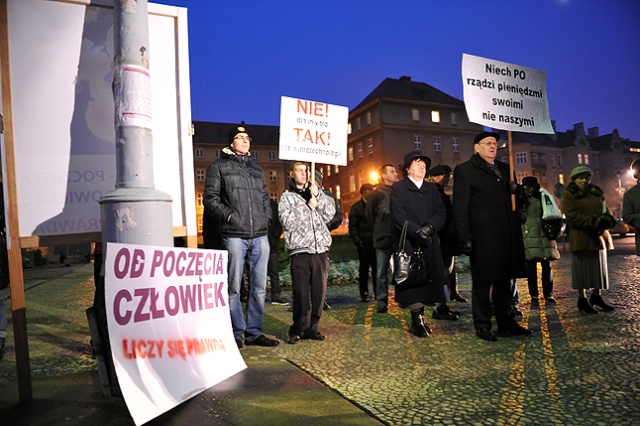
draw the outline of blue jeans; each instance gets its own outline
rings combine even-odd
[[[393,253],[393,249],[383,249],[375,248],[376,262],[376,293],[377,305],[380,307],[388,305],[389,280],[389,270],[390,260]]]
[[[270,249],[267,235],[255,238],[222,238],[223,246],[228,252],[229,259],[228,264],[228,275],[229,305],[233,331],[235,339],[242,342],[251,342],[256,339],[262,334],[263,324],[264,303],[266,290],[267,267]],[[250,283],[249,296],[247,302],[247,317],[245,321],[240,295],[240,290],[246,255],[249,255],[250,277]]]

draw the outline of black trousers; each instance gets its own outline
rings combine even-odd
[[[281,294],[281,290],[279,276],[279,254],[276,252],[270,252],[268,262],[267,273],[270,280],[271,286],[271,296],[278,296]]]
[[[288,333],[300,336],[304,334],[318,331],[318,324],[323,310],[323,306],[326,294],[326,288],[329,266],[328,252],[317,254],[301,253],[292,255],[290,259],[291,271],[293,304],[292,308],[293,314],[293,322]]]
[[[541,276],[543,295],[546,298],[553,297],[553,277],[551,265],[551,260],[527,260],[527,278],[529,294],[533,298],[537,298],[539,294],[537,283],[537,263],[540,263],[542,272]]]
[[[509,315],[509,311],[513,298],[511,286],[511,280],[502,280],[486,281],[474,280],[472,283],[472,310],[474,325],[476,329],[491,328],[491,323],[492,311],[495,310],[495,314],[497,325],[499,329],[507,329],[511,327],[515,324],[515,320]]]
[[[372,284],[373,294],[376,295],[376,276],[377,268],[375,247],[371,246],[358,246],[359,268],[359,289],[361,297],[370,294],[368,290],[368,284],[369,276],[373,277]]]

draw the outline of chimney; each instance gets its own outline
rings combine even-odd
[[[592,127],[588,129],[588,137],[591,138],[595,138],[599,137],[599,127],[595,126],[597,127]]]
[[[401,76],[399,80],[402,82],[411,82],[411,76]]]

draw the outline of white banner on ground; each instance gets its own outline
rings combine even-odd
[[[496,129],[522,132],[550,134],[554,133],[550,118],[546,88],[546,72],[475,56],[463,54],[462,65],[462,75],[465,107],[470,121]]]
[[[279,151],[279,158],[285,160],[294,160],[346,166],[347,162],[348,118],[349,111],[347,107],[281,96],[281,105]]]
[[[107,243],[105,267],[105,291],[108,326],[114,364],[123,396],[136,425],[143,424],[214,385],[247,368],[234,340],[228,304],[227,273],[227,250],[203,250],[115,243]]]

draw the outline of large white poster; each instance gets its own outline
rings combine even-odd
[[[293,98],[282,96],[281,101],[279,159],[304,161],[346,166],[347,162],[348,115],[348,107],[329,104],[320,102]]]
[[[550,134],[554,133],[550,118],[546,86],[546,72],[485,58],[463,54],[462,67],[462,73],[465,107],[470,121],[496,129],[522,132]]]
[[[116,373],[125,401],[136,424],[140,425],[246,368],[233,335],[228,304],[227,273],[227,250],[204,250],[112,243],[107,243],[105,267],[105,292],[109,334]]]

